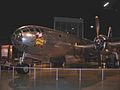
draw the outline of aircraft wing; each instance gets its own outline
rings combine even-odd
[[[79,45],[75,44],[75,46],[74,44],[75,48],[94,48],[94,44],[81,45]]]
[[[81,42],[75,43],[74,47],[77,49],[82,48],[94,48],[95,46],[95,45],[94,41],[92,41],[88,39],[85,38],[81,40],[79,41]]]
[[[91,45],[75,45],[75,47],[82,48],[93,48],[94,46],[94,44],[89,44]]]

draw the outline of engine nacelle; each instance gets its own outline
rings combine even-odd
[[[106,42],[108,38],[108,37],[104,35],[100,35],[98,36],[94,39],[95,45],[95,49],[100,50],[104,50],[107,46],[107,42]]]

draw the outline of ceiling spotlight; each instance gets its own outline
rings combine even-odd
[[[109,4],[111,3],[107,2],[102,6],[105,7],[109,6]]]
[[[90,28],[93,28],[95,26],[91,25]]]

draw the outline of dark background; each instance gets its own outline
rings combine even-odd
[[[120,37],[119,35],[120,25],[120,1],[118,0],[11,0],[5,1],[5,0],[0,3],[0,43],[5,42],[11,42],[11,36],[12,34],[16,29],[17,28],[23,25],[32,24],[40,25],[50,27],[52,28],[53,27],[53,23],[54,17],[66,17],[79,18],[83,18],[84,20],[85,37],[90,39],[92,40],[95,36],[95,27],[94,28],[90,28],[91,25],[95,26],[95,16],[98,15],[100,18],[100,28],[101,32],[99,33],[107,34],[108,27],[111,26],[113,31],[113,37]],[[109,7],[104,8],[103,5],[106,1],[110,1],[110,3]]]

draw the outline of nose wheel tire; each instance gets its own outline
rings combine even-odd
[[[17,67],[16,70],[18,74],[25,74],[29,73],[29,65],[25,63],[21,63],[23,64],[17,64],[16,67]]]

